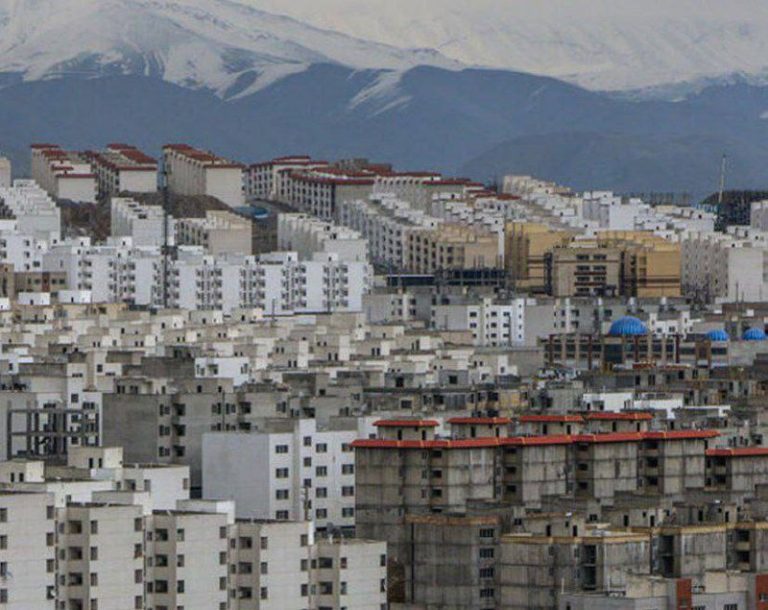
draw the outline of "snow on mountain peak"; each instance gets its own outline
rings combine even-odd
[[[433,51],[403,49],[379,43],[372,43],[344,34],[307,25],[288,17],[268,13],[242,3],[229,0],[0,0],[0,72],[20,73],[26,81],[68,76],[89,77],[113,73],[157,76],[182,86],[212,89],[222,96],[244,95],[315,63],[336,63],[359,69],[389,69],[399,71],[423,64],[457,68],[458,64]]]

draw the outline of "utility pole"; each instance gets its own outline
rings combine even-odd
[[[170,298],[170,280],[169,276],[170,266],[171,247],[170,242],[170,209],[168,179],[169,171],[166,159],[163,156],[162,165],[161,183],[163,215],[163,245],[162,249],[163,265],[163,308],[168,309]]]

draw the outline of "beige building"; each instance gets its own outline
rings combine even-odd
[[[59,532],[58,545],[60,552],[58,567],[59,580],[58,595],[59,604],[66,608],[125,610],[144,608],[144,529],[142,509],[138,506],[95,503],[68,504],[58,511]]]
[[[535,293],[545,293],[547,285],[547,255],[556,248],[567,245],[576,233],[570,231],[553,229],[544,224],[525,222],[508,222],[505,228],[505,236],[504,257],[506,269],[511,283],[518,291],[527,291]]]
[[[218,210],[207,210],[205,218],[183,218],[176,221],[176,237],[178,245],[186,245],[203,246],[208,254],[251,254],[252,244],[251,221],[231,212]]]
[[[642,298],[663,297],[679,297],[681,293],[681,251],[679,243],[673,243],[650,232],[632,231],[607,231],[598,233],[596,240],[600,247],[619,249],[622,253],[622,262],[620,270],[621,292],[622,296]]]
[[[614,296],[619,294],[620,280],[621,254],[619,250],[574,243],[574,247],[560,247],[553,249],[546,259],[547,285],[547,293],[556,297],[594,296]]]
[[[244,205],[243,165],[202,150],[197,149],[186,144],[170,144],[163,148],[165,168],[168,176],[168,187],[172,192],[182,195],[205,195],[214,197],[231,207],[238,207]]]
[[[414,273],[430,274],[443,270],[458,270],[500,268],[503,264],[503,254],[500,250],[497,236],[460,225],[443,224],[432,230],[409,233],[407,267]]]
[[[8,610],[56,610],[56,519],[53,494],[44,493],[23,493],[4,491],[0,493],[0,606]]]

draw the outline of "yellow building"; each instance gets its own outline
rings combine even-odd
[[[567,245],[575,237],[576,232],[554,229],[544,224],[514,221],[506,223],[505,232],[505,265],[510,282],[517,290],[534,293],[545,293],[547,285],[547,267],[546,263],[547,255],[555,248]]]
[[[478,231],[468,227],[455,224],[443,224],[435,229],[426,231],[416,231],[409,233],[407,266],[414,273],[430,274],[440,270],[481,269],[500,268],[502,259],[497,236],[490,233]]]
[[[651,232],[625,231],[606,231],[598,234],[596,240],[602,247],[619,249],[622,253],[620,274],[621,278],[621,292],[622,296],[647,297],[679,297],[681,293],[681,251],[679,243],[673,243]]]
[[[669,241],[651,232],[639,231],[604,231],[589,239],[585,239],[573,231],[553,228],[541,223],[515,222],[507,223],[505,230],[505,266],[510,282],[517,290],[532,293],[546,293],[558,296],[591,296],[615,292],[619,296],[646,297],[676,297],[681,295],[681,245]]]

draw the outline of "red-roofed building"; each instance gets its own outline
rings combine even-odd
[[[120,143],[108,144],[105,150],[96,152],[90,151],[84,154],[91,162],[93,171],[97,178],[99,194],[103,196],[127,192],[138,193],[156,192],[157,188],[158,174],[158,165],[157,160],[147,155],[135,147]]]
[[[67,200],[79,203],[95,203],[97,196],[97,182],[89,159],[80,153],[62,150],[58,145],[34,144],[31,148],[31,168],[32,178],[52,197],[59,200]]]
[[[244,165],[221,157],[212,153],[194,148],[186,144],[170,144],[163,147],[165,167],[168,174],[168,186],[172,192],[182,195],[205,195],[214,197],[232,207],[241,207],[244,203]]]
[[[719,448],[711,449],[706,452],[706,485],[711,488],[736,493],[752,493],[757,485],[768,485],[768,447],[739,447],[737,448]]]

